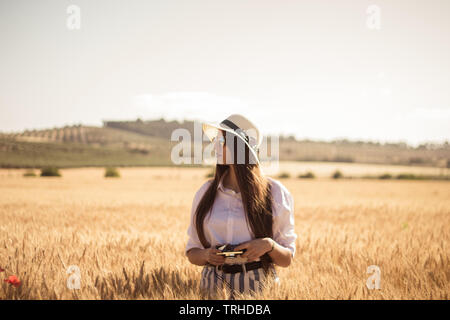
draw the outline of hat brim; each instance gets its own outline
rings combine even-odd
[[[244,138],[238,134],[233,130],[220,124],[210,123],[206,122],[202,122],[202,129],[203,131],[210,141],[213,141],[216,136],[217,138],[218,131],[221,130],[228,132],[232,134],[237,137],[247,145],[254,158],[255,158],[258,165],[260,166],[261,164],[259,160],[258,156],[256,152]]]

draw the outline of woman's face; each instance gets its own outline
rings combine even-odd
[[[227,146],[225,137],[226,135],[224,131],[222,130],[218,130],[218,133],[216,138],[215,139],[215,147],[217,158],[217,163],[222,164],[229,164],[232,160],[231,154],[229,149]]]

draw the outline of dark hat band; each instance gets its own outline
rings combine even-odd
[[[239,127],[236,124],[231,121],[227,119],[225,119],[220,123],[226,125],[232,129],[239,135],[244,138],[247,142],[248,144],[249,142],[249,138],[247,134]]]

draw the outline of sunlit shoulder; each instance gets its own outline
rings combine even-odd
[[[202,196],[206,191],[212,183],[213,181],[213,179],[210,179],[206,181],[200,186],[195,195],[196,197],[198,196]]]
[[[272,187],[272,191],[274,194],[277,193],[282,195],[285,196],[289,195],[290,193],[286,186],[280,181],[272,177],[268,176],[267,177],[268,179],[271,183]]]
[[[275,205],[280,206],[286,205],[287,207],[289,202],[288,198],[291,196],[290,192],[284,184],[280,181],[274,178],[267,176],[268,179],[271,183],[272,189],[271,187],[272,195],[272,196],[275,202]]]

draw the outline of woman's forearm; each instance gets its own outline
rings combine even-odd
[[[292,255],[290,250],[280,245],[271,238],[265,238],[268,244],[268,248],[272,248],[272,240],[274,243],[274,247],[272,251],[268,253],[272,259],[274,263],[282,267],[288,267],[292,260]],[[201,266],[207,264],[206,249],[192,248],[186,254],[189,261],[193,264]]]
[[[272,258],[272,259],[274,263],[282,267],[288,267],[290,264],[292,260],[292,255],[291,250],[280,245],[277,242],[270,238],[266,238],[270,244],[270,249],[272,245],[272,240],[274,243],[274,247],[272,251],[267,254]]]
[[[186,257],[187,255],[189,261],[193,264],[201,266],[205,265],[207,262],[205,255],[205,249],[196,248],[192,248],[186,253]]]

